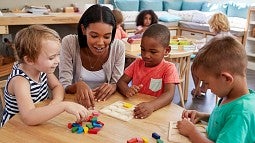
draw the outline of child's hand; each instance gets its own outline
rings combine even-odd
[[[146,118],[152,114],[153,110],[153,108],[152,108],[150,103],[146,102],[144,102],[139,104],[135,107],[134,112],[134,117],[138,119],[142,119]]]
[[[183,119],[187,118],[186,119],[190,118],[190,121],[195,124],[201,120],[201,118],[199,112],[198,112],[194,110],[184,110],[182,114],[182,119]]]
[[[69,102],[65,101],[64,103],[65,107],[66,108],[64,108],[66,112],[71,114],[75,115],[77,120],[76,122],[80,122],[87,119],[88,117],[91,113],[83,106],[79,104],[73,102]]]
[[[180,133],[181,134],[185,136],[189,136],[189,134],[194,132],[195,131],[196,131],[195,125],[190,121],[186,118],[182,119],[182,120],[177,122],[177,127]]]
[[[135,95],[135,94],[139,92],[139,91],[143,86],[141,83],[140,85],[136,86],[138,85],[132,85],[131,88],[130,86],[126,92],[125,96],[127,97],[131,97]]]

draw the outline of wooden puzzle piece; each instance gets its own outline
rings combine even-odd
[[[170,121],[169,124],[168,139],[169,141],[177,143],[190,143],[190,140],[186,137],[180,134],[176,126],[177,125],[177,121]],[[198,130],[204,135],[206,136],[206,129],[207,125],[200,123],[195,125]]]
[[[118,101],[101,109],[100,112],[110,116],[124,121],[128,121],[132,119],[133,117],[134,104],[133,106],[132,104],[121,101]]]

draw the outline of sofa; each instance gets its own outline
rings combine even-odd
[[[136,27],[135,19],[139,12],[146,9],[150,9],[154,10],[159,19],[159,23],[166,25],[170,30],[176,30],[176,36],[183,36],[200,39],[214,36],[214,34],[209,31],[208,21],[213,14],[217,12],[221,12],[227,15],[229,20],[231,29],[231,33],[237,37],[243,43],[246,26],[248,8],[249,9],[250,6],[254,6],[255,4],[250,3],[248,4],[244,3],[230,2],[220,3],[203,1],[199,0],[110,0],[109,3],[113,5],[115,9],[120,9],[124,17],[124,27],[128,32],[132,32]]]

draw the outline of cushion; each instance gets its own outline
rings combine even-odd
[[[227,7],[228,5],[227,4],[219,3],[213,3],[207,2],[203,4],[202,7],[201,11],[210,12],[221,12],[225,14],[227,13]]]
[[[168,12],[164,11],[155,11],[155,14],[158,16],[159,20],[159,21],[168,22],[173,22],[181,20],[182,18],[178,16],[169,14]]]
[[[214,12],[205,12],[197,11],[193,13],[192,22],[200,23],[203,24],[208,23],[208,20],[213,16]]]
[[[184,0],[182,3],[182,7],[181,10],[201,10],[202,6],[202,4],[205,2],[201,1],[196,1],[196,2]]]
[[[138,16],[139,12],[140,11],[122,11],[123,18],[125,22],[129,22],[136,21],[136,17]]]
[[[151,9],[149,10],[158,11],[163,11],[163,4],[162,0],[140,0],[139,7],[139,11],[146,10]]]
[[[191,10],[179,11],[170,9],[169,8],[168,13],[172,15],[178,16],[182,19],[180,20],[188,21],[192,21],[194,11],[195,12],[197,12],[197,10]]]
[[[139,0],[110,0],[110,2],[114,7],[114,9],[120,9],[122,11],[138,11],[139,9]]]
[[[227,16],[231,17],[235,17],[246,18],[247,16],[249,6],[245,3],[229,3],[228,6],[227,12]]]
[[[178,16],[167,14],[169,15],[164,15],[159,17],[159,20],[165,22],[173,22],[181,20],[182,18]]]
[[[240,28],[245,29],[246,25],[246,23],[247,19],[238,17],[228,17],[229,23],[230,23],[230,27]]]
[[[163,3],[163,9],[164,11],[168,11],[168,9],[179,10],[181,10],[182,2],[181,0],[164,0]]]

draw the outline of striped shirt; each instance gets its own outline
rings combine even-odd
[[[48,92],[47,77],[46,73],[43,73],[42,71],[40,78],[40,82],[38,83],[34,81],[19,68],[20,64],[16,63],[13,67],[12,72],[8,78],[4,91],[4,99],[6,104],[4,110],[1,123],[1,127],[10,119],[16,114],[19,113],[18,105],[17,103],[16,96],[14,95],[10,95],[7,89],[9,82],[13,77],[17,76],[21,76],[25,78],[29,81],[30,85],[30,92],[33,103],[37,103],[44,100],[48,98]],[[26,96],[28,95],[24,95],[22,96]]]

